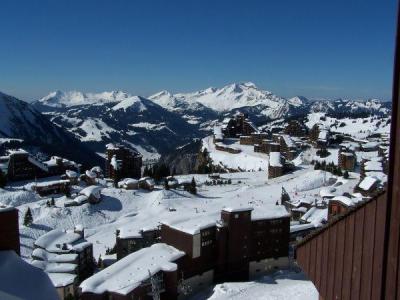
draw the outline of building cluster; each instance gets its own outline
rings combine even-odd
[[[325,126],[326,125],[319,123],[317,123],[310,129],[309,134],[309,138],[312,143],[316,148],[320,148],[324,149],[325,148],[329,145],[330,137],[330,129]]]
[[[82,299],[138,299],[154,295],[156,285],[162,299],[176,299],[187,295],[215,282],[247,280],[251,277],[271,271],[276,267],[288,266],[289,227],[290,219],[289,215],[283,206],[277,205],[271,212],[265,213],[245,207],[235,208],[224,208],[221,212],[220,218],[202,217],[161,224],[153,230],[144,230],[136,234],[128,234],[122,230],[117,232],[117,255],[118,261],[82,282],[80,286]]]
[[[65,299],[68,295],[77,296],[78,288],[79,283],[93,274],[94,268],[93,247],[91,243],[85,240],[84,235],[84,230],[82,226],[77,226],[72,230],[65,231],[58,229],[51,230],[37,239],[34,244],[34,249],[32,253],[32,265],[45,271],[48,275],[56,289],[61,299]]]
[[[81,165],[61,157],[53,156],[49,159],[38,155],[35,156],[31,154],[23,149],[7,149],[2,157],[0,157],[0,167],[3,173],[6,174],[10,181],[25,180],[46,177],[64,174],[67,170],[71,170],[79,172]]]

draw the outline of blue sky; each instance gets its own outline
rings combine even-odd
[[[0,28],[0,90],[26,100],[42,97],[52,90],[76,90],[87,91],[122,90],[145,96],[164,89],[174,92],[198,90],[210,86],[218,87],[233,82],[252,81],[261,87],[283,96],[303,95],[310,97],[376,97],[390,99],[396,13],[397,5],[396,0],[337,0],[333,1],[317,0],[249,0],[245,1],[225,0],[148,0],[144,1],[58,0],[41,1],[3,0],[0,4],[1,9]]]

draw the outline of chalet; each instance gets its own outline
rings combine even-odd
[[[284,133],[288,135],[293,136],[300,137],[305,136],[307,131],[305,126],[297,120],[290,120],[284,130]]]
[[[34,244],[34,249],[32,253],[32,265],[45,271],[49,276],[62,300],[68,295],[77,296],[77,287],[80,282],[93,274],[94,264],[92,243],[87,242],[84,238],[84,231],[82,227],[76,226],[74,230],[64,231],[57,229],[51,230],[37,239]]]
[[[153,179],[149,177],[142,177],[144,178],[140,178],[138,182],[138,187],[141,189],[150,190],[150,191],[154,189],[155,183]]]
[[[139,189],[139,180],[130,178],[126,178],[119,182],[118,183],[118,188],[122,188],[128,190],[134,190]]]
[[[77,172],[72,170],[66,170],[65,174],[65,178],[69,180],[72,185],[78,184],[79,176]]]
[[[168,183],[168,185],[169,187],[174,189],[178,187],[179,185],[179,181],[175,178],[172,176],[168,176],[166,179]],[[214,174],[210,174],[209,177],[213,175]]]
[[[36,184],[32,186],[32,190],[33,190],[39,194],[40,196],[44,196],[54,194],[68,194],[70,191],[70,187],[71,183],[70,180],[54,180],[52,181],[48,181],[36,183]]]
[[[92,185],[83,189],[79,192],[79,196],[80,195],[87,197],[87,201],[91,204],[96,204],[100,202],[101,200],[101,193],[102,187],[100,186]]]
[[[363,200],[362,198],[354,197],[340,196],[336,196],[329,201],[328,210],[328,219],[329,219],[337,215],[342,215],[348,211],[351,207],[353,207]]]
[[[119,180],[122,178],[134,178],[138,179],[141,175],[142,159],[142,155],[138,152],[134,150],[119,144],[106,144],[106,176],[115,180]]]
[[[354,191],[360,193],[362,196],[367,197],[372,197],[376,195],[381,193],[383,189],[381,182],[378,178],[370,176],[367,176],[360,180],[359,184],[355,187]]]

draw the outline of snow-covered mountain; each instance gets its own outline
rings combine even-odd
[[[82,105],[101,105],[107,103],[114,103],[123,101],[129,99],[131,96],[121,91],[116,91],[97,93],[84,93],[77,91],[71,91],[67,92],[61,91],[54,91],[39,100],[38,103],[42,104],[47,106],[60,108],[61,107],[70,107]]]
[[[288,100],[278,96],[270,92],[258,88],[254,83],[247,82],[245,83],[236,83],[225,86],[221,88],[215,88],[211,87],[204,90],[188,93],[182,93],[172,94],[166,91],[155,94],[149,97],[151,100],[169,110],[182,112],[191,109],[203,109],[207,108],[217,113],[225,113],[233,110],[246,108],[250,111],[256,110],[259,114],[271,118],[278,118],[289,112],[292,107],[298,107],[308,100],[299,97]]]
[[[99,158],[94,153],[85,147],[70,134],[63,129],[55,125],[38,111],[30,104],[13,97],[0,92],[0,138],[15,138],[24,140],[24,147],[33,148],[37,149],[48,154],[56,154],[61,155],[79,162],[83,161],[89,164],[99,163]]]
[[[48,116],[54,123],[70,132],[97,152],[103,152],[105,144],[109,142],[120,142],[136,148],[147,157],[154,157],[168,153],[176,147],[185,144],[194,138],[201,138],[210,132],[216,122],[238,111],[246,113],[257,124],[265,124],[272,120],[284,119],[288,117],[305,117],[311,113],[323,112],[334,117],[355,117],[367,114],[378,115],[387,115],[390,111],[390,104],[375,100],[337,100],[333,101],[317,100],[311,100],[299,95],[288,99],[259,88],[251,82],[230,84],[221,88],[209,88],[199,91],[188,93],[178,93],[174,94],[167,91],[162,91],[147,98],[132,95],[119,91],[115,91],[99,93],[65,92],[59,91],[53,92],[34,103],[35,107]]]
[[[112,142],[119,142],[138,149],[147,158],[153,158],[172,150],[176,147],[186,143],[195,137],[201,136],[196,127],[185,120],[178,114],[168,110],[145,98],[121,92],[89,93],[85,94],[78,92],[54,92],[34,103],[35,107],[48,116],[57,125],[66,129],[96,152],[103,153],[105,149],[105,144]]]

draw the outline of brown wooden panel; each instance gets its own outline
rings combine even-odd
[[[386,195],[383,195],[376,200],[376,208],[375,235],[375,241],[373,269],[371,289],[371,299],[379,299],[381,296],[382,285],[383,265],[384,241],[385,222],[386,214]]]
[[[334,282],[335,276],[334,276],[336,269],[335,271],[336,263],[336,255],[337,255],[336,251],[337,229],[338,228],[337,223],[335,225],[330,228],[329,246],[328,263],[328,274],[329,272],[327,290],[326,294],[326,298],[327,300],[331,299],[335,299],[333,297]]]
[[[360,299],[370,299],[371,295],[371,289],[373,265],[374,246],[375,224],[376,201],[370,201],[365,207],[364,229],[363,244],[362,266],[361,275],[361,290]]]
[[[321,284],[319,290],[318,290],[321,296],[325,298],[326,297],[327,283],[329,275],[328,272],[328,254],[329,244],[330,228],[329,228],[322,234],[323,238],[322,265],[321,280]]]
[[[317,238],[316,265],[316,273],[315,275],[316,279],[314,283],[316,287],[320,287],[321,279],[322,260],[323,244],[323,237],[322,235],[318,235]]]
[[[399,263],[398,259],[399,253],[399,241],[400,213],[399,198],[394,195],[400,196],[400,193],[397,192],[393,194],[392,203],[392,211],[390,221],[389,244],[387,262],[386,292],[386,299],[396,299],[397,294],[398,282],[398,267]]]
[[[351,295],[351,299],[360,299],[361,270],[362,264],[362,258],[363,254],[362,251],[363,247],[362,246],[364,230],[364,207],[363,207],[357,211],[355,215],[355,226],[354,239],[353,262],[352,274]]]
[[[342,296],[342,300],[349,300],[351,297],[352,272],[353,266],[353,259],[354,241],[355,219],[355,214],[350,214],[346,219],[346,224],[345,247],[345,251],[343,271]]]
[[[331,299],[341,299],[342,284],[343,270],[344,255],[345,239],[346,226],[346,222],[345,220],[341,220],[336,226],[337,226],[337,237],[335,255],[336,255],[335,272],[334,277],[333,298]]]
[[[309,272],[309,276],[312,281],[315,282],[316,277],[315,277],[316,259],[316,249],[317,241],[316,239],[312,239],[310,243],[310,257]]]

